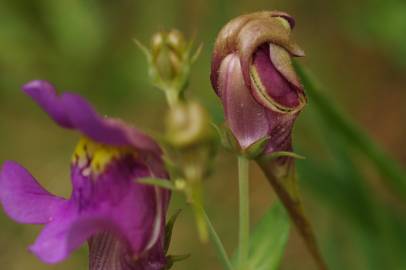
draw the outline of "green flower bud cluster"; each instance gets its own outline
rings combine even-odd
[[[182,33],[177,30],[172,30],[169,32],[159,32],[155,34],[152,38],[151,44],[152,58],[152,62],[162,80],[168,82],[175,80],[180,74],[182,70],[182,65],[184,53],[186,49],[186,42],[184,37]]]
[[[149,66],[149,75],[154,86],[165,92],[168,102],[171,106],[179,101],[184,99],[184,90],[186,89],[189,80],[191,67],[198,57],[200,53],[202,46],[199,46],[192,54],[193,41],[187,41],[184,36],[180,31],[174,29],[168,32],[164,31],[157,32],[151,39],[150,48],[148,48],[135,39],[135,41],[147,57]]]
[[[151,40],[150,48],[145,47],[137,41],[136,42],[146,55],[149,63],[149,75],[153,84],[165,93],[169,107],[165,120],[165,130],[162,143],[165,147],[165,156],[166,166],[170,174],[171,181],[170,185],[171,189],[183,192],[194,211],[198,231],[201,240],[206,241],[208,237],[207,227],[201,210],[203,205],[203,192],[202,183],[210,174],[214,157],[217,147],[216,136],[209,113],[202,105],[195,101],[186,99],[184,93],[189,80],[191,66],[196,60],[201,50],[201,46],[191,55],[193,42],[188,42],[180,31],[172,30],[168,32],[161,31],[155,34]]]
[[[166,138],[168,143],[172,146],[178,148],[185,148],[194,146],[211,141],[213,137],[213,135],[210,116],[203,106],[197,102],[193,101],[183,102],[177,104],[171,108],[166,118]]]

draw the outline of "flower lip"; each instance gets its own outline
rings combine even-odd
[[[291,69],[291,65],[289,56],[285,57],[286,52],[283,48],[272,45],[262,44],[254,54],[250,68],[251,90],[257,101],[269,109],[282,113],[294,113],[301,109],[306,104],[306,99],[300,83]],[[273,54],[277,56],[272,57]]]

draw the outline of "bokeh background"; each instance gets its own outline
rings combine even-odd
[[[85,96],[103,113],[124,118],[147,130],[160,131],[166,107],[163,95],[148,83],[145,58],[132,42],[134,37],[147,44],[153,32],[177,28],[204,44],[202,55],[194,67],[188,95],[202,102],[210,111],[216,122],[222,122],[222,109],[209,84],[210,54],[217,32],[231,18],[250,11],[280,9],[296,17],[295,38],[308,55],[299,62],[311,71],[327,101],[322,106],[310,96],[309,105],[298,120],[295,132],[295,145],[298,152],[308,158],[298,162],[300,181],[307,212],[313,223],[324,255],[332,269],[406,269],[406,181],[403,169],[406,164],[405,125],[406,102],[406,2],[402,0],[330,0],[295,1],[291,0],[119,0],[115,1],[77,0],[0,0],[0,163],[7,159],[17,160],[29,169],[44,186],[56,194],[69,196],[69,161],[79,135],[59,128],[28,98],[20,90],[21,85],[32,79],[48,79],[62,89],[75,91]],[[237,242],[237,206],[236,159],[229,153],[222,151],[216,161],[217,170],[206,183],[208,211],[230,253]],[[64,263],[52,266],[44,265],[25,250],[33,241],[40,227],[15,224],[0,212],[0,266],[4,270],[39,269],[48,270],[87,269],[87,247],[83,248]],[[199,243],[190,211],[181,196],[174,196],[172,209],[185,208],[175,228],[171,253],[192,253],[190,259],[175,265],[175,269],[221,269],[211,245]],[[253,163],[251,172],[252,222],[257,222],[276,198],[262,174]],[[280,269],[314,269],[314,265],[296,232],[292,231]],[[349,130],[327,112],[337,107],[361,134]]]

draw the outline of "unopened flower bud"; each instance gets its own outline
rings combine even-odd
[[[293,122],[306,103],[306,98],[301,84],[293,68],[291,61],[291,56],[304,56],[303,51],[290,38],[291,30],[294,26],[294,20],[287,13],[273,11],[271,12],[259,12],[241,16],[234,19],[224,26],[217,38],[213,54],[211,79],[213,87],[223,103],[227,125],[237,140],[243,152],[267,138],[267,143],[264,147],[264,153],[268,154],[277,151],[291,151],[291,133]]]
[[[172,30],[168,32],[161,31],[157,33],[152,37],[150,46],[149,48],[145,46],[139,41],[135,39],[134,41],[146,56],[149,64],[148,71],[150,79],[153,85],[165,93],[169,106],[173,106],[175,104],[184,100],[184,92],[189,82],[191,67],[198,57],[201,51],[202,46],[200,45],[195,51],[193,48],[193,40],[186,40],[183,34],[177,30]]]
[[[159,32],[154,35],[151,42],[152,52],[152,61],[161,79],[165,81],[169,82],[177,78],[180,73],[182,68],[183,56],[186,46],[184,37],[182,33],[176,30],[172,30],[169,32]]]
[[[166,139],[171,146],[179,148],[184,148],[204,143],[213,139],[213,133],[208,112],[198,103],[193,101],[189,102],[179,103],[172,107],[169,112],[166,119]]]
[[[186,48],[186,43],[184,35],[179,30],[173,29],[167,35],[167,43],[170,48],[178,54],[180,55],[185,52]]]
[[[294,121],[306,103],[306,98],[301,84],[295,72],[291,62],[291,56],[304,56],[303,52],[292,40],[290,36],[294,23],[294,19],[285,13],[272,11],[273,12],[258,12],[238,17],[224,26],[217,38],[213,54],[211,79],[213,87],[223,104],[227,126],[240,146],[235,149],[242,155],[256,160],[264,172],[269,181],[285,206],[321,270],[327,269],[318,249],[312,228],[304,213],[296,181],[294,162],[291,151],[292,150],[291,135]],[[276,157],[277,152],[282,156]]]

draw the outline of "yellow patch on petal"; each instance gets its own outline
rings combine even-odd
[[[77,164],[81,168],[87,168],[83,171],[87,174],[100,174],[106,167],[111,161],[116,160],[126,155],[134,155],[137,153],[128,147],[119,147],[98,143],[86,137],[82,137],[76,147],[74,151],[73,158],[73,162]]]

